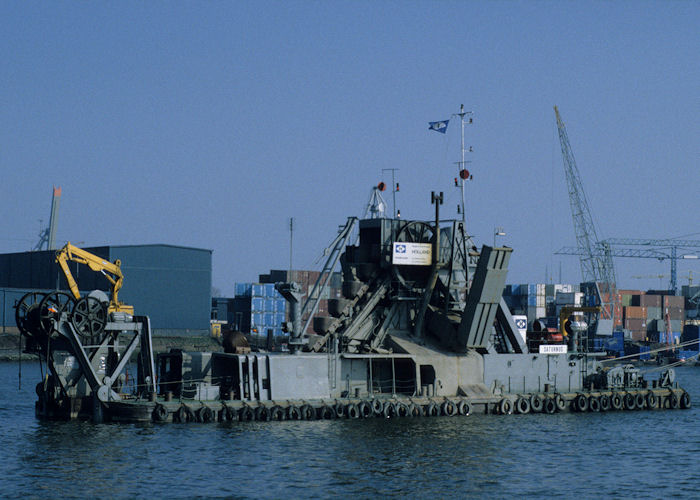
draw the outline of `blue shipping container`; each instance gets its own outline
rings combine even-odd
[[[264,298],[260,297],[252,297],[251,300],[251,312],[264,312],[265,309]]]
[[[272,298],[274,297],[276,292],[274,283],[266,283],[268,284],[264,284],[264,296],[267,298]]]
[[[260,326],[264,325],[264,317],[263,313],[252,313],[251,316],[251,328],[254,324],[256,326]]]
[[[251,284],[251,296],[256,297],[264,297],[265,292],[263,284]]]
[[[285,321],[286,317],[285,313],[275,313],[275,323],[276,325],[280,325]]]
[[[251,290],[251,284],[249,283],[236,283],[235,288],[235,296],[238,297],[243,297],[250,296]]]
[[[286,305],[287,303],[285,299],[281,298],[277,299],[275,299],[275,311],[273,312],[282,313],[286,312]]]

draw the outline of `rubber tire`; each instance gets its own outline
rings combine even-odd
[[[335,419],[337,415],[333,407],[325,405],[318,409],[318,418],[325,420],[331,420]]]
[[[248,421],[255,421],[255,414],[251,408],[247,406],[243,406],[239,411],[239,420],[247,422]]]
[[[555,393],[554,399],[557,409],[557,411],[561,412],[565,410],[566,408],[566,402],[562,395],[557,393],[556,395]]]
[[[684,391],[680,399],[680,407],[683,409],[690,409],[692,405],[692,402],[689,393]]]
[[[528,398],[520,397],[517,401],[515,406],[518,414],[527,414],[530,412],[531,408],[530,402]]]
[[[649,409],[653,410],[658,408],[659,406],[659,398],[651,391],[649,391],[646,396],[646,407]]]
[[[414,417],[422,417],[423,415],[423,411],[422,407],[412,402],[409,406],[409,416]]]
[[[591,395],[588,400],[589,411],[594,412],[600,412],[601,408],[601,404],[599,398],[595,397],[596,396]]]
[[[635,396],[635,403],[637,407],[637,409],[641,409],[639,410],[645,409],[646,405],[646,400],[645,396],[641,393],[637,393]]]
[[[286,415],[284,409],[278,405],[274,405],[270,410],[270,419],[274,421],[282,421],[286,420]]]
[[[336,414],[338,418],[343,418],[347,417],[347,411],[346,406],[342,403],[337,403],[334,408]]]
[[[297,406],[293,405],[290,405],[287,409],[286,411],[287,415],[287,420],[301,420],[302,418],[302,414],[300,410]]]
[[[447,400],[442,403],[441,408],[441,415],[446,416],[452,416],[456,415],[457,411],[457,410],[456,406],[454,402],[450,400]]]
[[[625,410],[631,411],[636,409],[636,399],[634,395],[630,393],[626,393],[624,396],[623,401],[623,405]]]
[[[214,415],[212,409],[206,406],[203,406],[196,411],[196,418],[197,422],[202,423],[208,423],[214,421]]]
[[[678,396],[674,393],[672,393],[669,398],[670,400],[670,405],[671,409],[679,409],[680,407],[680,400]]]
[[[578,394],[575,398],[576,405],[577,411],[581,412],[585,412],[588,411],[588,399],[586,396],[582,394]]]
[[[607,394],[602,394],[599,399],[600,403],[600,410],[604,412],[606,412],[610,410],[611,409],[610,398]]]
[[[440,412],[438,406],[433,402],[431,402],[425,407],[424,411],[424,415],[430,417],[438,416]]]
[[[410,416],[409,410],[407,405],[405,403],[401,402],[397,402],[396,407],[396,415],[399,417],[406,417]]]
[[[555,403],[554,398],[545,398],[543,406],[544,412],[547,414],[553,414],[555,413],[557,408]]]
[[[154,409],[152,413],[154,422],[164,422],[167,420],[169,413],[166,407],[161,404],[157,404]]]
[[[537,413],[541,412],[543,408],[543,399],[541,395],[539,394],[533,394],[530,398],[530,403],[532,412]]]
[[[383,412],[384,406],[381,401],[377,399],[373,399],[370,404],[373,412],[375,416],[381,416]]]
[[[346,408],[347,418],[350,419],[356,419],[360,418],[360,413],[359,409],[357,405],[353,403],[349,403]]]
[[[498,407],[498,409],[500,414],[505,415],[512,414],[513,410],[513,405],[509,398],[504,398],[499,402]]]
[[[611,397],[611,408],[614,410],[618,411],[622,409],[623,407],[623,403],[622,396],[618,393],[614,393]]]
[[[392,402],[387,400],[384,404],[382,412],[383,417],[388,418],[395,418],[397,415],[397,409],[396,405]]]
[[[269,421],[270,419],[270,412],[268,408],[264,406],[258,406],[255,410],[255,417],[257,421]]]
[[[465,400],[461,400],[457,405],[457,410],[459,415],[464,416],[468,416],[471,412],[471,406],[469,402]]]
[[[187,406],[183,405],[176,411],[177,418],[180,423],[187,423],[191,422],[195,420],[194,412]]]
[[[364,418],[368,418],[372,416],[373,414],[373,410],[370,404],[366,401],[361,401],[358,405],[358,409],[361,417]]]
[[[316,413],[313,407],[307,404],[305,404],[300,409],[302,417],[302,420],[314,420],[316,416]]]

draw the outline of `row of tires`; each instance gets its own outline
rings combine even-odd
[[[195,409],[183,404],[171,414],[175,422],[213,422],[306,420],[346,418],[352,419],[382,417],[387,418],[412,417],[423,417],[469,415],[471,411],[471,406],[468,400],[433,402],[423,405],[412,402],[372,400],[355,403],[340,403],[315,407],[309,404],[282,406],[245,406],[238,408],[224,406],[217,411],[205,405]],[[659,395],[651,391],[644,393],[616,392],[608,394],[594,395],[578,394],[568,403],[561,394],[548,395],[536,394],[521,396],[514,400],[504,398],[494,406],[495,413],[503,414],[554,413],[565,411],[567,407],[574,412],[591,412],[648,409],[686,409],[691,407],[690,395],[684,390],[680,395],[672,391],[665,395]],[[153,421],[164,422],[168,420],[170,412],[163,404],[157,404],[153,412]]]
[[[687,409],[691,407],[691,402],[690,395],[684,391],[679,395],[671,390],[669,394],[659,395],[651,391],[645,393],[641,392],[632,393],[628,392],[623,393],[617,392],[609,394],[602,394],[598,396],[578,394],[571,402],[571,410],[579,412],[587,412],[585,411],[597,412],[601,411],[638,410],[649,409],[647,410],[662,409]]]
[[[224,422],[253,421],[310,420],[345,418],[352,419],[381,417],[386,418],[413,417],[452,416],[460,415],[465,416],[471,414],[471,405],[467,400],[453,401],[433,402],[423,405],[412,402],[372,400],[349,404],[341,403],[316,407],[306,404],[300,406],[292,405],[285,407],[275,405],[270,407],[261,405],[256,407],[246,406],[236,408],[225,405],[217,411],[205,405],[195,409],[183,404],[172,413],[173,420],[180,423],[193,422],[206,423],[216,421]],[[153,411],[153,421],[164,422],[168,420],[171,412],[163,405],[158,403]]]
[[[514,403],[507,399],[503,399],[496,408],[497,412],[503,414],[508,414],[514,412],[521,414],[526,414],[532,412],[541,412],[550,414],[567,410],[567,403],[573,412],[589,412],[648,409],[687,409],[691,407],[690,395],[684,391],[679,395],[672,391],[665,395],[659,395],[651,391],[644,393],[616,392],[608,394],[594,395],[578,394],[569,403],[559,394],[550,395],[535,394],[528,396],[522,396],[516,399]]]

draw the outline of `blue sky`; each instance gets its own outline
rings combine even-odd
[[[492,243],[494,226],[502,226],[508,234],[500,240],[514,249],[508,282],[532,282],[581,280],[577,258],[552,255],[559,247],[575,243],[553,111],[555,103],[562,114],[601,237],[700,238],[698,223],[700,136],[700,2],[454,2],[450,1],[302,2],[29,2],[0,2],[0,149],[2,225],[0,252],[24,251],[36,243],[40,218],[48,222],[52,184],[63,186],[58,239],[83,245],[163,243],[214,249],[213,285],[231,295],[234,281],[254,281],[260,273],[289,266],[288,217],[296,218],[294,267],[310,269],[348,215],[361,215],[372,186],[382,179],[382,169],[398,168],[398,205],[404,218],[431,218],[430,190],[445,191],[444,217],[455,217],[459,194],[453,183],[459,151],[459,128],[453,120],[445,136],[427,130],[427,122],[449,118],[462,104],[474,113],[474,124],[466,128],[473,178],[467,188],[468,229],[480,243]],[[659,279],[636,279],[631,276],[669,273],[668,261],[616,259],[619,285],[626,288],[658,288]],[[679,263],[680,277],[692,270],[700,281],[698,260]]]

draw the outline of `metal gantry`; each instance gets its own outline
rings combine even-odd
[[[676,293],[678,288],[677,283],[677,261],[680,259],[697,259],[700,257],[696,254],[687,254],[679,255],[679,250],[688,249],[700,249],[700,240],[668,239],[643,239],[621,238],[612,238],[604,240],[608,245],[623,246],[642,246],[647,248],[648,255],[642,255],[645,257],[653,257],[662,260],[669,259],[671,262],[671,269],[669,289]]]
[[[641,258],[648,258],[660,260],[671,260],[670,289],[676,293],[677,289],[677,259],[698,259],[697,255],[678,255],[677,250],[682,247],[693,247],[700,248],[700,241],[697,241],[692,244],[688,241],[683,241],[684,245],[675,245],[669,242],[679,242],[682,240],[644,240],[622,239],[609,239],[604,241],[605,245],[599,245],[595,247],[594,254],[602,258],[607,252],[610,257]],[[647,245],[640,242],[666,242],[663,247],[642,249],[638,248],[612,248],[613,245],[635,245]],[[560,255],[584,255],[584,249],[573,247],[564,247],[554,253]],[[630,243],[636,241],[641,243]]]

